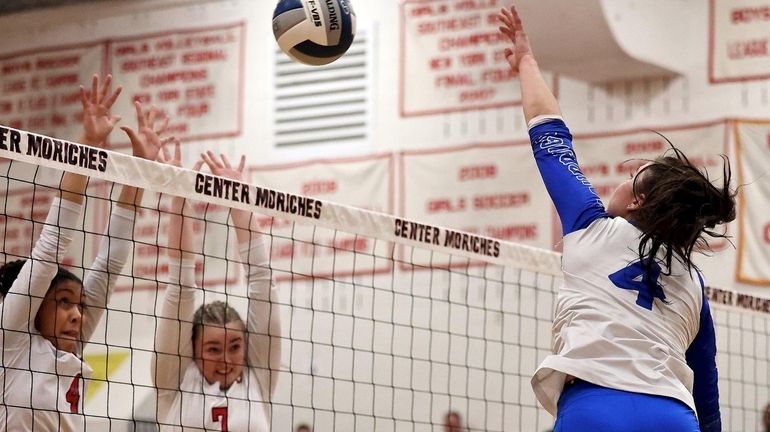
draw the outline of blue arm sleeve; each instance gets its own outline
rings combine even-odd
[[[603,204],[586,177],[580,170],[572,145],[572,137],[565,123],[560,119],[553,119],[530,128],[530,138],[537,165],[546,188],[555,206],[562,225],[563,235],[585,228],[598,218],[610,217],[605,211]]]
[[[693,394],[701,432],[721,432],[721,416],[719,404],[718,375],[716,364],[716,344],[714,326],[710,311],[709,303],[704,291],[699,331],[686,353],[686,359],[689,366],[694,371],[694,379]]]

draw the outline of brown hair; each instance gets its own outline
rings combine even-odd
[[[192,337],[193,343],[195,343],[196,337],[199,333],[203,325],[208,324],[222,325],[223,326],[231,322],[239,322],[246,327],[239,313],[225,302],[217,300],[210,303],[204,304],[199,307],[194,314],[192,322],[193,326]]]
[[[716,238],[726,238],[725,234],[713,231],[716,226],[734,220],[736,216],[735,192],[729,188],[732,175],[729,159],[723,155],[723,175],[721,187],[715,186],[710,180],[706,171],[702,171],[693,165],[683,152],[670,143],[671,150],[642,169],[636,177],[633,186],[634,196],[645,195],[641,206],[633,213],[632,220],[642,232],[638,255],[645,265],[650,276],[656,263],[665,264],[665,274],[670,274],[672,259],[676,256],[689,270],[693,267],[691,259],[692,251],[697,247],[708,248],[707,237]],[[661,260],[648,258],[657,256],[661,249],[665,251],[665,258]]]

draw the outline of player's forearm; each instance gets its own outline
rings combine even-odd
[[[64,174],[60,187],[62,192],[61,198],[78,204],[82,204],[84,200],[84,196],[88,182],[88,177],[82,175],[70,173],[69,172]],[[99,147],[99,143],[94,142],[88,139],[85,134],[79,138],[79,143],[90,146]]]
[[[533,56],[527,55],[521,61],[519,65],[519,75],[522,97],[523,110],[527,123],[535,117],[543,115],[561,115],[560,109],[557,100],[548,86],[542,74],[536,61]]]
[[[167,253],[169,257],[177,259],[181,257],[186,259],[190,258],[194,258],[194,222],[193,218],[184,215],[186,206],[188,205],[184,199],[176,197],[171,200],[173,201],[169,213],[167,247]]]
[[[123,185],[117,203],[118,206],[129,210],[135,211],[140,205],[143,197],[144,189],[128,186]]]
[[[60,187],[61,191],[61,199],[77,204],[82,204],[84,200],[84,195],[87,187],[88,177],[67,172],[63,176]]]
[[[239,245],[246,245],[258,237],[258,223],[256,215],[248,211],[236,209],[231,209],[231,217],[237,240]]]
[[[84,274],[83,283],[87,308],[84,313],[87,317],[83,321],[83,330],[84,340],[88,341],[93,333],[109,303],[110,290],[114,288],[115,282],[118,276],[122,272],[129,255],[133,249],[133,232],[135,217],[135,211],[118,207],[112,210],[107,229],[100,242],[98,254],[91,266]]]

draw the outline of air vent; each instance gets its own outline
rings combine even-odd
[[[370,79],[370,33],[359,28],[355,39],[349,50],[343,57],[328,65],[317,67],[305,66],[292,61],[280,51],[276,51],[275,109],[275,144],[277,148],[303,145],[359,143],[364,141],[368,138]]]

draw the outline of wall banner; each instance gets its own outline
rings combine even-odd
[[[737,281],[745,283],[763,285],[770,285],[770,224],[770,214],[767,210],[770,193],[770,175],[768,169],[770,165],[770,122],[750,122],[736,121],[735,126],[736,149],[738,154],[739,184],[747,186],[741,188],[739,196],[739,235],[738,244]]]
[[[770,0],[710,0],[710,27],[709,78],[711,83],[718,83],[765,79],[770,78],[770,33],[767,29],[770,25]]]
[[[503,48],[510,45],[510,41],[498,31],[497,13],[506,4],[501,0],[490,0],[482,2],[471,2],[463,0],[405,0],[401,6],[401,64],[400,103],[401,115],[405,117],[518,105],[520,101],[520,93],[513,74],[503,54]]]
[[[259,219],[260,229],[271,234],[273,238],[271,265],[277,280],[295,279],[306,277],[335,277],[386,272],[391,271],[391,260],[377,258],[390,256],[392,248],[390,242],[376,241],[369,237],[340,232],[316,226],[296,224],[289,220],[257,215]],[[393,160],[391,154],[362,158],[310,161],[291,164],[251,167],[247,178],[251,183],[291,193],[389,214],[393,214]]]

